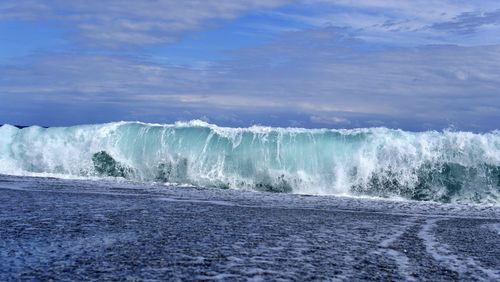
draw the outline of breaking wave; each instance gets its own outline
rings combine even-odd
[[[124,122],[68,127],[46,128],[34,126],[21,129],[8,125],[0,126],[0,173],[19,175],[66,175],[70,177],[120,177],[136,181],[153,181],[190,184],[199,186],[310,194],[363,195],[452,202],[498,203],[500,194],[500,132],[477,134],[466,132],[408,132],[383,128],[370,128],[347,130],[280,128],[255,126],[248,128],[225,128],[195,120],[167,125],[148,124],[136,122]]]

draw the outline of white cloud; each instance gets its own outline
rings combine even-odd
[[[199,112],[211,119],[213,113],[239,117],[241,112],[284,112],[303,115],[304,121],[343,126],[368,126],[394,123],[421,124],[437,127],[451,123],[470,129],[496,127],[500,116],[500,45],[483,46],[496,41],[499,36],[467,35],[467,39],[474,44],[465,44],[464,37],[449,38],[450,30],[458,26],[464,26],[494,35],[497,27],[491,27],[495,13],[463,14],[472,11],[495,11],[498,1],[367,1],[316,1],[301,1],[297,9],[284,10],[273,14],[306,24],[310,29],[284,33],[273,42],[249,49],[234,51],[230,60],[202,64],[196,69],[138,60],[134,57],[120,57],[108,55],[42,55],[28,58],[29,62],[0,68],[0,96],[4,104],[28,105],[37,101],[91,105],[107,103],[130,109],[134,117],[147,117],[154,113],[158,116],[168,111]],[[144,1],[22,1],[0,4],[0,18],[25,20],[58,19],[78,30],[79,39],[101,46],[139,45],[172,42],[187,32],[203,29],[217,21],[232,19],[255,9],[272,9],[289,1],[214,1],[158,1],[153,5]],[[405,42],[406,46],[380,48],[375,42]],[[455,41],[469,47],[451,45],[425,46],[421,44]],[[436,23],[449,23],[436,29]]]
[[[245,13],[253,10],[273,8],[291,2],[287,0],[253,0],[245,1],[223,0],[180,0],[136,1],[112,0],[107,1],[93,0],[89,1],[77,0],[68,1],[62,0],[44,1],[38,0],[17,0],[10,3],[0,4],[0,19],[38,20],[57,20],[65,22],[70,27],[76,28],[81,38],[88,44],[100,46],[116,47],[121,44],[134,45],[150,44],[174,41],[185,32],[207,28],[211,25],[213,20],[226,20],[235,18]]]
[[[351,123],[348,119],[340,117],[332,116],[318,116],[314,115],[310,117],[310,120],[315,123],[331,125],[348,125]]]
[[[293,21],[302,23],[313,28],[322,28],[326,26],[333,26],[347,28],[358,33],[359,37],[374,43],[391,44],[403,46],[414,46],[420,44],[453,44],[472,45],[480,43],[493,44],[500,43],[498,37],[489,36],[493,30],[498,34],[500,30],[500,25],[493,26],[487,23],[498,23],[498,11],[500,7],[500,3],[495,0],[463,1],[447,0],[419,0],[411,1],[389,0],[362,0],[358,1],[342,0],[302,0],[295,11],[289,12],[270,12],[277,16]],[[449,36],[449,32],[461,33],[465,30],[477,32],[484,35],[480,38],[476,37],[465,37]],[[484,28],[475,30],[476,25]]]
[[[7,104],[16,97],[23,97],[23,105],[38,101],[90,105],[102,103],[111,103],[122,108],[147,108],[141,112],[144,120],[154,112],[191,111],[210,117],[214,114],[254,113],[269,112],[304,114],[312,123],[345,126],[372,126],[369,121],[377,120],[377,124],[391,124],[396,121],[403,125],[416,124],[438,127],[452,123],[467,129],[485,129],[495,127],[500,116],[500,46],[478,47],[466,47],[446,46],[382,51],[363,54],[353,53],[348,60],[336,57],[334,51],[316,56],[314,50],[289,48],[290,53],[296,53],[293,60],[274,67],[268,67],[269,57],[274,57],[280,50],[279,46],[270,46],[267,52],[262,51],[250,59],[255,63],[250,65],[242,61],[236,60],[222,67],[228,71],[221,73],[215,71],[220,65],[211,66],[203,70],[196,70],[131,60],[126,58],[98,56],[50,56],[23,66],[3,67],[0,71],[0,98]]]

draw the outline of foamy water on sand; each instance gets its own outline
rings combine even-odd
[[[161,184],[108,180],[80,180],[8,176],[0,175],[0,235],[2,239],[0,280],[89,280],[126,279],[130,280],[159,279],[188,281],[220,279],[231,280],[343,280],[350,281],[364,279],[381,280],[438,281],[463,279],[492,281],[500,279],[500,207],[492,204],[466,204],[327,196],[315,196],[208,188],[169,186]]]

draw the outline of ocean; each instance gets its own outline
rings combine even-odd
[[[409,132],[384,128],[369,128],[346,130],[283,128],[256,126],[248,128],[219,127],[199,120],[165,125],[127,122],[48,128],[34,126],[23,128],[7,125],[0,127],[0,280],[194,280],[386,280],[427,281],[476,280],[493,281],[500,279],[500,132],[478,133],[450,131]]]

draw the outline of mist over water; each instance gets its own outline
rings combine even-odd
[[[500,132],[478,134],[466,132],[408,132],[383,128],[368,128],[348,130],[277,128],[255,126],[248,128],[225,128],[195,120],[167,125],[126,122],[53,128],[30,127],[21,129],[7,125],[0,127],[0,173],[18,175],[63,175],[67,177],[116,177],[139,181],[149,181],[192,184],[198,186],[291,193],[341,195],[363,195],[449,202],[500,203]]]

